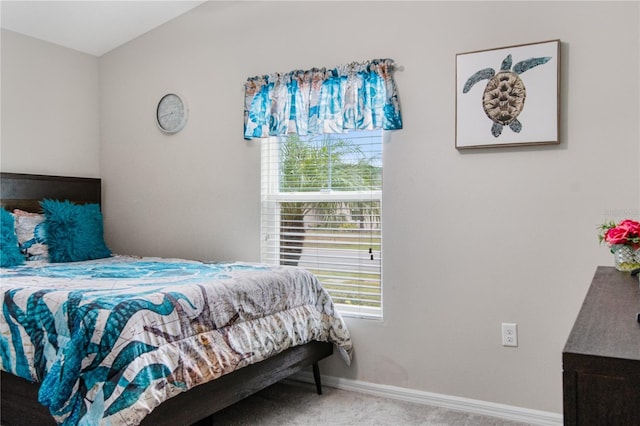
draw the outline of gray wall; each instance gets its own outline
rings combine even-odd
[[[104,182],[106,238],[115,252],[203,259],[258,261],[259,253],[260,145],[242,140],[243,82],[248,76],[390,56],[405,69],[396,74],[404,115],[405,129],[391,133],[384,147],[384,321],[348,319],[357,354],[349,369],[337,357],[323,364],[325,374],[547,411],[562,412],[561,351],[597,264],[612,264],[611,254],[597,243],[596,228],[604,219],[640,216],[639,133],[639,2],[571,2],[210,2],[99,58],[100,92],[99,170]],[[561,145],[461,152],[454,149],[455,99],[455,53],[561,38],[562,42]],[[190,119],[184,131],[170,137],[157,131],[153,111],[162,94],[175,90],[188,100]],[[4,121],[10,98],[5,95],[5,44],[2,40],[3,167],[31,171],[50,162],[34,162],[26,151],[4,151],[19,142],[5,139]],[[518,322],[520,347],[507,349],[500,345],[500,322]],[[63,139],[55,141],[75,161],[83,161]],[[60,164],[60,172],[77,173],[71,164]],[[23,85],[21,74],[11,77]]]
[[[62,47],[43,42],[11,31],[1,30],[1,89],[2,97],[0,155],[1,171],[31,173],[60,174],[95,177],[99,177],[99,81],[98,58]]]

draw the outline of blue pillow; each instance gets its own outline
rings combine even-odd
[[[0,217],[0,229],[1,233],[0,240],[0,267],[12,267],[24,263],[25,259],[20,250],[15,230],[15,223],[14,216],[3,208],[2,207]]]
[[[44,200],[40,202],[45,215],[45,228],[49,253],[49,261],[53,263],[78,261],[105,258],[112,255],[104,240],[103,235],[103,218],[98,204],[75,204],[69,201]]]

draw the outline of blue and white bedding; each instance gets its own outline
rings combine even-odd
[[[115,256],[105,259],[59,264],[35,262],[9,269],[0,269],[0,277],[3,299],[0,320],[0,369],[40,384],[39,401],[48,408],[58,423],[71,425],[120,424],[135,425],[162,402],[184,391],[250,364],[258,362],[294,346],[315,340],[333,342],[347,363],[351,360],[352,344],[344,322],[336,311],[328,294],[313,275],[303,269],[242,263],[209,264],[186,260]]]

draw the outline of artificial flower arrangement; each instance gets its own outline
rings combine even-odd
[[[622,271],[629,271],[640,268],[640,222],[634,221],[629,219],[625,219],[618,223],[611,221],[606,222],[600,226],[599,241],[607,244],[614,255],[616,268]]]

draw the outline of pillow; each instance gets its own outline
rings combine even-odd
[[[27,261],[44,260],[48,260],[48,249],[46,241],[46,236],[44,223],[45,217],[43,214],[27,212],[16,208],[13,212],[15,219],[15,228],[20,249]]]
[[[0,267],[6,268],[16,266],[24,263],[25,259],[20,250],[17,237],[15,231],[15,220],[13,215],[2,207],[0,215]]]
[[[46,218],[45,227],[49,252],[49,261],[53,263],[79,261],[109,257],[111,252],[104,242],[103,235],[103,221],[101,212],[98,204],[75,204],[68,201],[44,200],[40,202]]]

